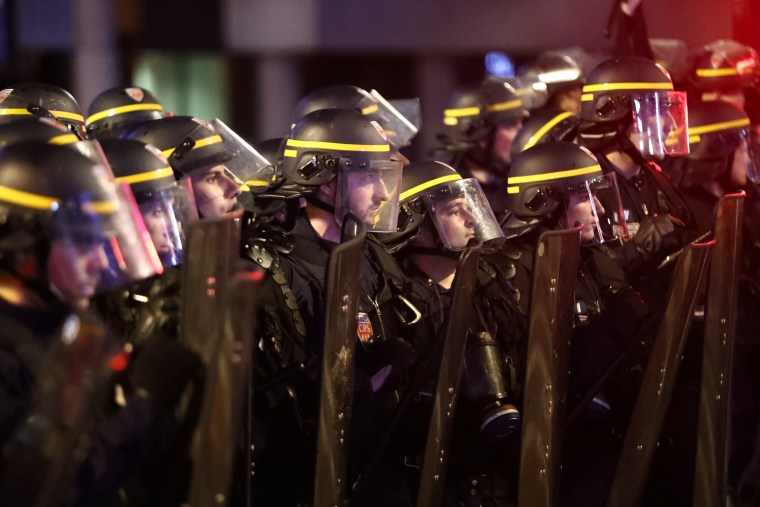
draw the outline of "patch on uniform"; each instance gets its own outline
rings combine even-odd
[[[381,125],[376,121],[373,120],[370,122],[381,135],[385,141],[388,141],[388,136],[387,136],[385,131]]]
[[[369,317],[367,313],[361,312],[357,312],[357,333],[358,337],[361,342],[365,343],[369,342],[373,335],[373,329],[372,324]]]
[[[0,103],[2,103],[13,91],[14,90],[9,88],[7,89],[0,90]]]
[[[132,88],[127,88],[125,89],[125,93],[136,102],[141,102],[144,98],[144,93],[142,89],[138,88],[130,87]]]

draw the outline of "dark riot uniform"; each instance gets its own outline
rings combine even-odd
[[[253,492],[255,500],[267,505],[303,505],[311,503],[319,394],[319,367],[321,360],[325,312],[324,303],[324,281],[328,257],[335,244],[318,237],[304,214],[298,214],[292,234],[294,254],[282,254],[270,269],[263,288],[256,368],[256,381],[259,386],[254,402],[255,442]],[[408,368],[416,360],[411,343],[403,338],[404,331],[394,312],[395,296],[403,292],[405,281],[396,273],[383,269],[389,265],[384,248],[369,237],[360,273],[362,289],[358,312],[367,314],[373,331],[372,344],[357,347],[353,412],[351,432],[350,476],[354,478],[361,472],[396,401],[405,381]],[[405,505],[411,502],[402,476],[391,477],[382,469],[383,480],[367,489],[367,498],[353,499],[358,505]]]
[[[480,426],[487,401],[464,394],[458,402],[451,442],[451,459],[447,473],[447,505],[503,505],[515,499],[519,451],[519,428],[502,441],[495,442],[481,434]],[[517,261],[521,253],[506,245],[499,250],[482,257],[479,264],[476,288],[472,296],[476,298],[477,323],[467,348],[477,347],[477,331],[486,331],[493,337],[503,361],[503,371],[482,372],[481,375],[503,375],[509,390],[506,401],[520,410],[524,369],[524,360],[527,319],[526,310],[520,303],[529,297],[529,290],[521,289],[518,285],[528,285],[529,275]],[[415,453],[405,459],[414,485],[419,479],[417,473],[420,465],[426,434],[437,372],[446,318],[451,312],[451,290],[437,284],[411,262],[403,259],[404,272],[416,283],[412,292],[413,303],[422,309],[426,319],[425,331],[419,332],[415,339],[422,341],[421,334],[429,348],[437,352],[424,356],[430,358],[429,365],[420,384],[414,406],[410,411],[406,427],[412,429],[406,437],[404,453]]]

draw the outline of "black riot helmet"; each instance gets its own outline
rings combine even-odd
[[[586,224],[598,243],[612,239],[611,225],[601,218],[605,212],[600,208],[596,196],[598,191],[606,191],[611,195],[604,202],[616,203],[610,213],[619,212],[622,208],[619,204],[619,197],[614,174],[603,174],[601,166],[593,154],[585,148],[571,142],[547,142],[535,146],[520,153],[513,162],[507,182],[508,208],[511,212],[503,229],[509,234],[518,235],[528,231],[542,223],[549,227],[554,227],[558,224],[562,205],[574,198],[582,197],[591,202],[594,215],[593,223]]]
[[[337,192],[334,215],[340,221],[348,210],[361,218],[372,232],[387,232],[395,230],[398,211],[398,187],[401,175],[401,162],[392,160],[390,143],[381,126],[376,122],[368,120],[358,112],[340,109],[325,109],[309,113],[296,124],[289,137],[284,140],[278,160],[283,176],[291,186],[299,186],[305,194],[337,178]],[[362,217],[363,213],[352,207],[351,201],[359,178],[368,185],[374,185],[382,194],[380,198],[382,204],[372,212],[372,216]]]
[[[189,116],[175,116],[147,122],[140,123],[125,131],[121,137],[138,140],[157,147],[169,161],[173,169],[180,175],[187,175],[195,169],[214,164],[221,164],[231,159],[233,155],[225,149],[225,145],[221,137],[208,122]]]
[[[407,99],[399,101],[388,101],[376,90],[367,91],[354,85],[331,85],[313,91],[299,100],[294,109],[292,117],[292,125],[311,112],[324,109],[344,109],[358,112],[370,120],[376,121],[383,127],[390,142],[394,148],[399,149],[411,144],[412,139],[418,132],[420,125],[420,108],[418,99]]]
[[[531,82],[537,97],[544,97],[543,103],[538,100],[531,105],[533,109],[543,106],[547,101],[551,102],[557,93],[570,89],[579,89],[584,83],[583,70],[580,63],[571,55],[560,50],[543,51],[533,60],[518,69],[518,76],[525,82]],[[557,104],[551,104],[552,107],[557,107]],[[577,113],[577,109],[571,112]]]
[[[443,113],[444,135],[445,140],[450,143],[460,143],[466,145],[484,138],[491,134],[496,126],[503,123],[511,123],[525,119],[529,113],[525,108],[521,99],[511,84],[502,79],[490,77],[478,83],[464,85],[453,92]]]
[[[130,204],[132,198],[130,190],[115,183],[110,169],[69,147],[52,145],[42,141],[25,141],[11,145],[0,151],[0,221],[2,229],[0,236],[0,251],[4,255],[23,249],[36,249],[40,263],[47,261],[49,280],[68,298],[79,300],[89,298],[95,290],[108,289],[125,282],[137,280],[160,273],[162,269],[152,244],[145,238],[142,220]],[[84,257],[89,259],[85,265],[77,261]],[[59,280],[66,282],[56,284],[54,276],[57,272]]]
[[[651,60],[639,57],[622,57],[604,60],[588,73],[583,90],[581,110],[581,124],[579,128],[581,142],[594,151],[601,151],[615,142],[618,136],[628,136],[643,155],[659,156],[666,155],[684,155],[688,153],[686,107],[686,93],[675,91],[670,76],[663,67]]]
[[[62,123],[56,120],[45,117],[32,116],[15,121],[11,123],[0,124],[0,148],[23,141],[30,140],[41,140],[53,144],[60,145],[77,143],[81,140],[74,134]]]
[[[724,175],[736,164],[741,164],[736,169],[744,173],[753,182],[757,181],[760,174],[758,167],[760,160],[755,152],[758,141],[757,130],[751,125],[748,115],[738,106],[730,102],[713,100],[709,101],[695,101],[689,104],[689,134],[690,152],[682,174],[673,174],[674,180],[679,187],[686,188],[720,178]]]
[[[69,92],[58,86],[46,83],[29,82],[11,85],[0,91],[0,123],[9,122],[32,115],[53,118],[63,123],[81,139],[86,139],[87,135],[82,111],[76,100]]]
[[[689,79],[692,86],[699,91],[739,91],[744,88],[755,86],[760,79],[760,57],[755,49],[732,40],[718,40],[692,50],[689,55],[690,66]]]
[[[89,106],[85,122],[89,135],[100,140],[117,137],[128,126],[144,121],[159,119],[170,115],[155,96],[146,88],[134,87],[116,87],[106,90],[98,95]]]
[[[189,224],[198,218],[190,181],[187,177],[177,180],[168,161],[157,148],[137,140],[125,139],[106,139],[101,142],[102,149],[111,167],[117,182],[129,185],[155,248],[164,266],[174,266],[181,263],[184,249],[184,234]]]
[[[312,112],[324,109],[343,109],[355,111],[363,115],[376,120],[372,115],[376,113],[379,108],[377,100],[364,89],[351,85],[331,85],[313,91],[300,99],[294,109],[292,116],[292,124],[294,125],[302,118]]]
[[[525,122],[512,143],[511,151],[513,160],[521,152],[534,146],[546,142],[566,141],[573,142],[577,135],[577,129],[581,119],[571,112],[554,109],[544,109],[535,113]]]
[[[452,251],[461,251],[473,241],[495,247],[503,242],[503,234],[478,181],[473,178],[464,179],[452,166],[439,161],[425,161],[411,164],[404,168],[400,192],[399,218],[396,233],[383,235],[382,242],[393,251],[399,250],[417,235],[422,224],[429,220],[437,230],[440,247]]]

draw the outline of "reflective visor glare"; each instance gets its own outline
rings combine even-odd
[[[365,224],[369,232],[396,232],[397,226],[399,203],[399,190],[401,179],[402,162],[398,161],[374,161],[358,162],[341,159],[339,163],[338,180],[338,191],[336,201],[336,218],[340,223],[349,211]]]
[[[689,155],[686,96],[684,92],[659,91],[643,94],[632,99],[632,106],[633,124],[631,134],[631,140],[643,155],[655,158],[660,158],[666,155],[675,156]]]
[[[503,238],[503,233],[493,212],[477,180],[471,178],[453,182],[424,195],[424,199],[443,244],[448,250],[460,251],[473,242],[478,243],[484,243]]]
[[[619,239],[627,235],[627,225],[623,217],[622,205],[620,199],[615,174],[607,174],[602,177],[604,181],[597,179],[593,182],[582,185],[580,189],[565,198],[567,227],[582,226],[581,237],[583,242],[605,243]]]
[[[184,233],[190,223],[198,218],[197,213],[192,195],[188,195],[188,189],[186,185],[179,184],[158,191],[145,198],[141,198],[138,204],[145,225],[160,259],[164,267],[179,265],[182,261],[185,237]]]

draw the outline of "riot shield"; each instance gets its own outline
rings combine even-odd
[[[361,290],[360,279],[357,275],[363,259],[366,230],[363,224],[349,212],[344,219],[342,229],[342,242],[331,252],[326,277],[326,314],[324,334],[324,341],[315,480],[314,507],[333,507],[346,505],[348,448],[354,381],[355,347],[357,339],[357,308]]]
[[[727,500],[727,452],[729,419],[731,366],[736,320],[738,283],[742,237],[744,193],[725,195],[716,206],[715,232],[716,244],[713,248],[709,272],[705,317],[705,328],[702,369],[694,495],[694,507],[724,507]]]
[[[561,439],[566,397],[569,343],[573,326],[574,289],[577,280],[580,251],[580,228],[545,232],[539,239],[534,260],[523,412],[523,424],[518,497],[518,505],[543,506],[556,505],[559,480],[561,449],[562,443]]]
[[[230,386],[228,382],[240,376],[245,353],[235,349],[246,341],[246,336],[229,336],[224,327],[232,325],[224,319],[232,309],[225,309],[231,278],[240,260],[240,214],[192,222],[187,231],[187,248],[181,275],[181,340],[202,358],[206,373],[200,385],[195,385],[189,402],[185,408],[185,418],[180,439],[190,435],[189,452],[193,464],[191,488],[188,505],[195,507],[206,505],[229,505],[226,493],[230,477],[223,477],[230,465],[222,465],[231,449],[214,449],[214,443],[221,442],[227,445],[235,439],[232,417],[241,410],[238,404],[243,403],[245,397],[237,391],[245,386]],[[232,300],[232,304],[250,304]],[[220,415],[213,412],[221,409]]]
[[[207,368],[205,389],[207,393],[205,406],[194,434],[192,459],[194,463],[188,505],[193,506],[219,506],[230,505],[229,497],[238,438],[245,429],[242,425],[247,422],[244,416],[248,399],[252,368],[252,360],[255,326],[257,285],[263,278],[263,271],[236,273],[230,280],[223,298],[224,307],[220,308],[221,320],[221,334],[215,356]]]
[[[666,415],[675,382],[680,360],[691,323],[695,306],[703,279],[709,253],[714,242],[691,245],[678,259],[672,278],[665,311],[655,339],[634,410],[631,418],[621,454],[613,480],[607,505],[611,507],[636,506],[641,505],[641,500],[664,419]]]
[[[68,316],[56,338],[49,346],[40,365],[36,386],[29,411],[5,450],[5,462],[10,465],[0,480],[0,495],[4,506],[45,507],[57,505],[72,492],[68,489],[75,485],[77,468],[85,455],[87,442],[86,433],[100,412],[99,407],[108,386],[111,371],[110,362],[121,350],[119,342],[112,337],[95,317],[85,311]]]
[[[448,462],[447,449],[453,424],[453,419],[459,392],[459,386],[468,335],[471,327],[469,318],[475,314],[472,295],[477,279],[477,273],[481,246],[467,248],[460,258],[455,278],[452,287],[452,301],[446,327],[440,368],[434,397],[421,474],[417,503],[417,507],[438,507],[441,503],[445,471]]]

